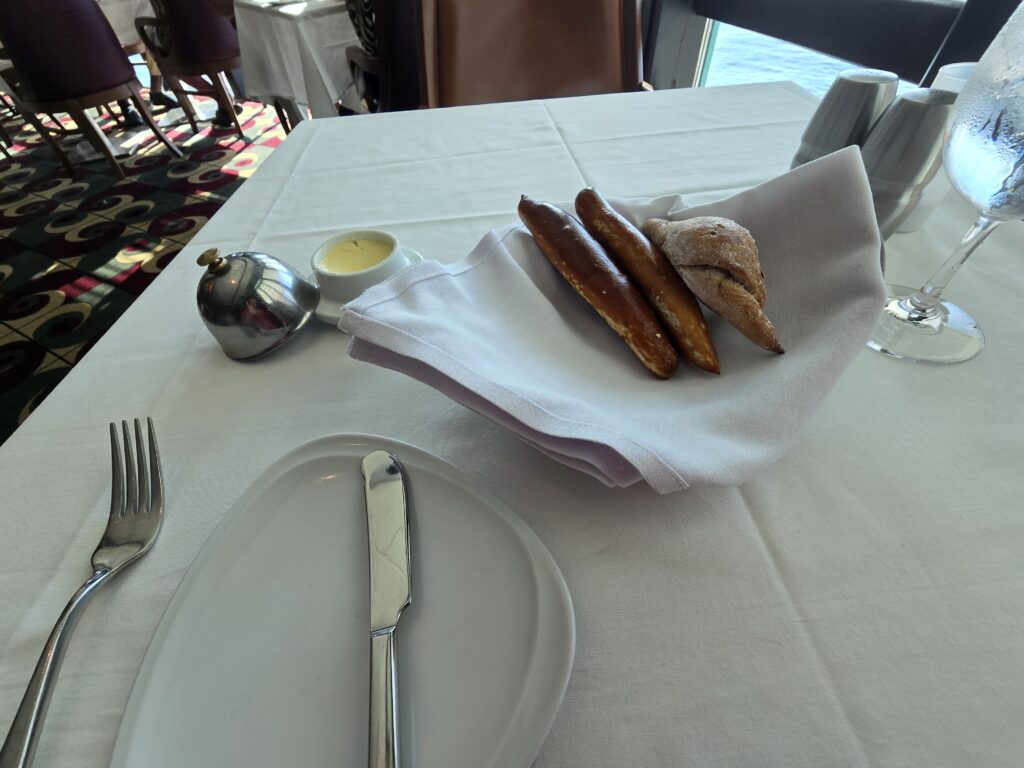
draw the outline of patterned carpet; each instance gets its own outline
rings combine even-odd
[[[5,111],[2,120],[16,142],[9,159],[0,159],[0,443],[4,442],[165,267],[213,214],[285,137],[272,108],[247,103],[241,117],[246,141],[233,132],[200,123],[201,131],[194,136],[186,123],[166,131],[185,156],[177,159],[147,131],[138,132],[139,151],[121,162],[127,178],[119,180],[103,160],[79,165],[71,178],[37,133]],[[130,138],[109,116],[100,123],[112,138]],[[66,151],[81,141],[81,136],[67,135],[60,140]]]

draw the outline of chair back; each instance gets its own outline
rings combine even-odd
[[[429,106],[449,106],[639,90],[641,82],[640,0],[469,0],[422,0],[422,23],[426,101]]]
[[[163,41],[164,55],[169,61],[179,66],[191,69],[234,59],[239,56],[239,46],[237,33],[229,18],[217,12],[209,0],[152,0],[152,8],[156,17],[166,22],[170,39]]]
[[[360,95],[371,111],[387,112],[417,109],[425,104],[425,84],[423,74],[422,38],[420,20],[420,0],[347,0],[346,4],[350,18],[359,40],[360,55],[353,60],[353,49],[348,49],[349,61]]]
[[[20,78],[18,89],[20,98],[29,102],[59,102],[106,91],[134,80],[134,72],[114,31],[95,0],[0,0],[0,40]]]

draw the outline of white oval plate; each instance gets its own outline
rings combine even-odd
[[[574,618],[568,588],[550,553],[520,518],[445,462],[412,446],[379,437],[342,435],[316,439],[288,453],[265,471],[232,507],[193,562],[159,624],[134,684],[114,747],[111,765],[152,768],[293,766],[335,768],[367,765],[369,681],[368,568],[365,510],[359,461],[378,448],[394,452],[406,469],[411,534],[413,603],[402,615],[398,630],[401,740],[405,764],[417,768],[529,767],[538,754],[565,693],[574,653]]]

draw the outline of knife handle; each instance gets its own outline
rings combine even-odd
[[[369,768],[400,768],[398,713],[397,660],[394,626],[378,634],[372,635],[370,645],[371,655],[369,753]]]

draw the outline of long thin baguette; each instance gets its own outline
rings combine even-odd
[[[519,216],[532,234],[545,256],[574,289],[592,306],[657,378],[669,378],[678,366],[678,356],[648,304],[604,251],[576,219],[555,206],[528,198],[524,194],[518,206]]]
[[[716,374],[720,373],[719,360],[702,312],[693,294],[662,252],[635,227],[610,206],[600,193],[592,188],[586,188],[577,195],[575,205],[577,214],[586,229],[605,249],[614,262],[631,280],[651,306],[678,350],[689,360],[702,369]]]

